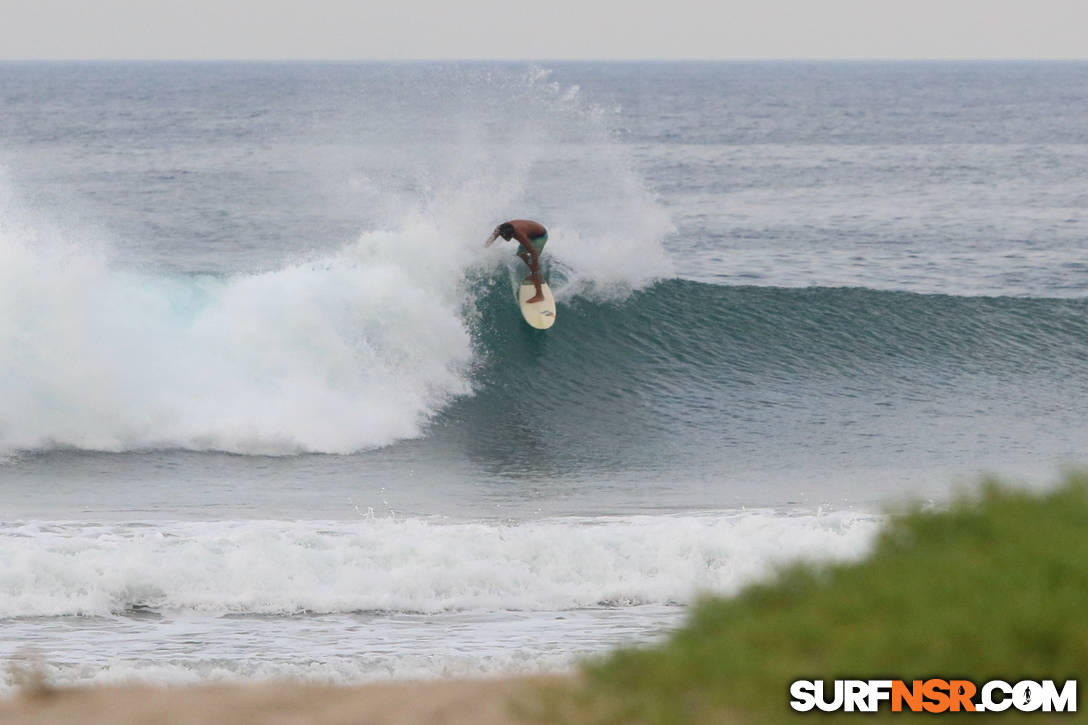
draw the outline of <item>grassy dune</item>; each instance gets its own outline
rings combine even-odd
[[[787,569],[770,582],[748,588],[738,598],[705,600],[695,607],[686,626],[659,647],[619,651],[586,667],[584,683],[575,694],[551,692],[541,713],[546,720],[585,723],[776,723],[815,717],[818,721],[932,721],[935,716],[889,713],[886,703],[881,715],[796,713],[789,709],[789,683],[796,679],[888,679],[964,678],[979,683],[992,679],[1073,679],[1088,673],[1088,475],[1076,474],[1045,495],[1010,490],[992,481],[940,512],[911,511],[891,518],[870,556],[860,563]],[[996,718],[1019,722],[1070,720],[1070,715],[1024,715],[1013,710],[1003,717],[990,714],[960,715],[975,723]],[[1088,700],[1078,709],[1088,713]]]

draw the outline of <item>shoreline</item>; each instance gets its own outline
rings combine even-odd
[[[108,725],[195,725],[199,723],[274,723],[278,725],[409,725],[439,723],[446,725],[510,725],[524,721],[517,713],[533,706],[544,686],[574,681],[571,675],[536,675],[469,679],[449,679],[371,683],[352,686],[323,685],[288,681],[229,684],[206,684],[186,686],[120,685],[57,687],[31,685],[0,700],[0,725]]]

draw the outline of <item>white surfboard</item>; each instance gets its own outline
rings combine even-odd
[[[541,290],[544,297],[542,301],[530,304],[526,301],[536,295],[535,285],[529,276],[522,280],[518,293],[518,301],[523,317],[529,325],[537,329],[546,329],[551,327],[556,319],[556,307],[554,297],[546,282],[542,282]]]

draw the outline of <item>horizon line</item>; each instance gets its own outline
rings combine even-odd
[[[396,58],[270,57],[176,57],[154,58],[103,57],[35,58],[0,57],[0,63],[202,63],[446,63],[704,63],[870,63],[891,62],[914,63],[940,63],[1081,62],[1088,61],[1088,56],[1080,57],[907,57],[903,56],[869,57],[732,57],[725,58],[681,57],[672,58],[638,57],[519,58],[458,58],[442,57]]]

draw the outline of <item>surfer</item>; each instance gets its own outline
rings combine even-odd
[[[512,220],[500,224],[493,232],[490,238],[486,241],[485,246],[489,246],[500,236],[507,241],[515,238],[520,244],[516,253],[529,267],[532,273],[531,277],[535,286],[536,295],[526,301],[526,304],[539,302],[545,299],[541,287],[541,276],[539,272],[539,260],[540,254],[548,239],[547,229],[538,222],[530,220]]]

